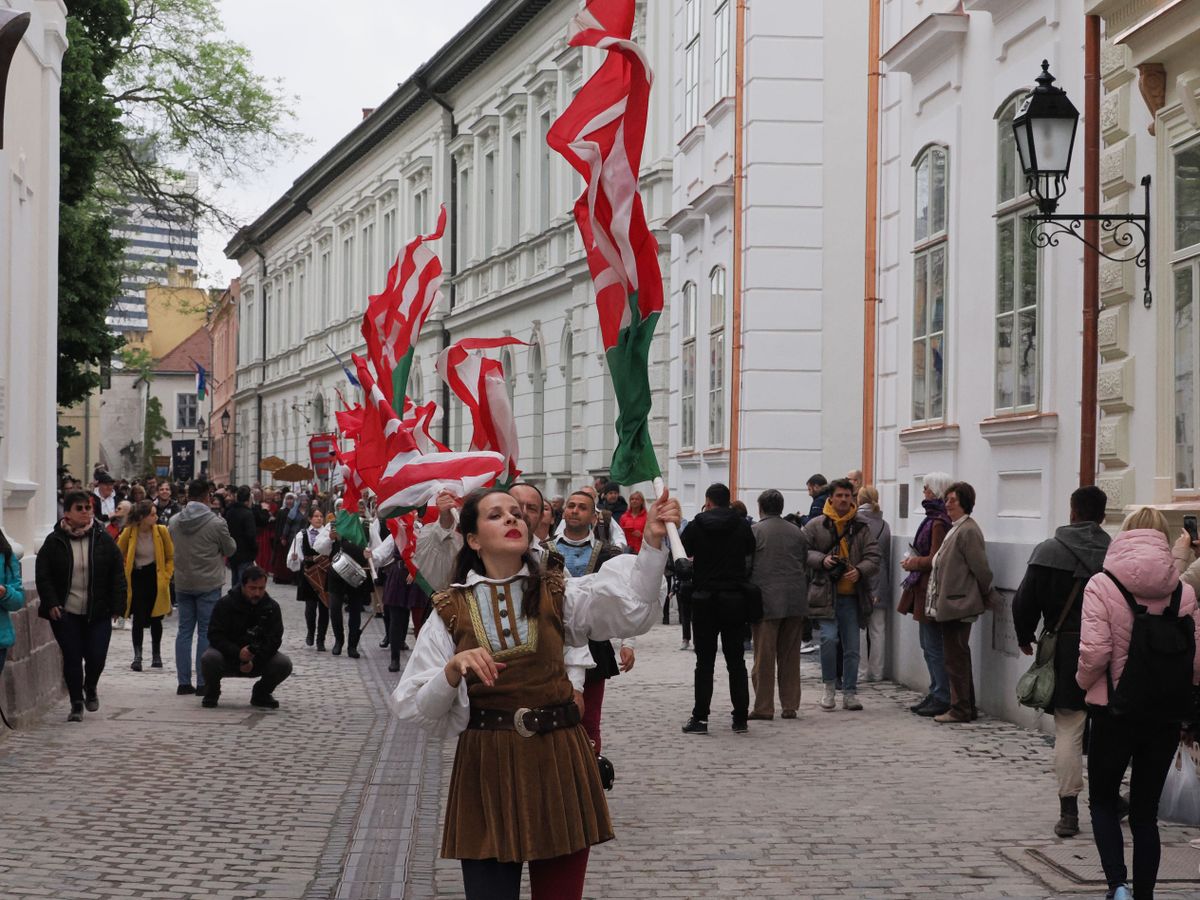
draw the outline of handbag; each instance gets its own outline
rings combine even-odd
[[[1160,798],[1158,813],[1159,818],[1181,824],[1192,826],[1200,825],[1200,773],[1188,748],[1181,744],[1178,749],[1166,779]]]
[[[331,564],[330,556],[319,555],[312,558],[312,562],[304,567],[304,576],[313,589],[324,606],[329,607],[327,584],[328,574]]]
[[[1054,666],[1057,640],[1057,634],[1073,606],[1083,586],[1082,580],[1077,579],[1071,594],[1053,629],[1045,628],[1038,640],[1034,664],[1019,679],[1016,688],[1018,704],[1037,709],[1045,709],[1052,701],[1056,684],[1056,675]]]

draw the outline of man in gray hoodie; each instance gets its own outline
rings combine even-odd
[[[234,553],[236,546],[225,521],[210,509],[211,484],[203,480],[195,480],[188,486],[188,502],[182,511],[171,518],[168,527],[175,549],[175,581],[179,615],[175,654],[179,695],[203,693],[204,685],[192,686],[192,634],[196,631],[195,658],[197,678],[202,678],[200,660],[208,645],[207,633],[211,614],[220,596],[224,583],[225,570],[224,559]]]

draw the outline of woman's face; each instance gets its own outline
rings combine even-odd
[[[945,501],[946,510],[951,520],[956,521],[964,516],[964,512],[959,502],[959,500],[955,492],[951,491],[946,494]]]
[[[149,512],[139,523],[143,530],[148,530],[154,526],[158,520],[156,508],[152,507]]]
[[[468,545],[481,554],[496,554],[523,553],[529,548],[529,533],[518,501],[506,493],[494,493],[486,496],[480,501],[478,519],[475,532],[466,536]]]
[[[645,503],[643,495],[639,492],[635,492],[630,495],[629,504],[629,511],[635,514],[639,514],[645,509]]]
[[[932,489],[928,486],[925,486],[923,490],[924,500],[932,500],[936,498],[936,496]]]
[[[324,515],[318,510],[314,510],[309,517],[310,526],[316,529],[320,529],[324,523]]]

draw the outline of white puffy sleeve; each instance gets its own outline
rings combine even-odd
[[[393,536],[389,533],[388,537],[384,540],[378,542],[371,549],[372,559],[377,571],[382,569],[394,561],[394,554],[395,544]]]
[[[401,720],[413,722],[435,737],[442,738],[456,736],[466,729],[469,719],[469,700],[466,679],[461,680],[458,687],[452,687],[446,679],[444,666],[455,655],[455,645],[445,623],[438,614],[433,614],[425,621],[400,681],[392,695],[391,701],[394,712]]]
[[[564,646],[564,661],[568,677],[576,691],[581,693],[584,688],[586,673],[587,669],[596,667],[595,661],[586,642],[583,646],[576,647],[568,645]]]
[[[334,543],[331,534],[331,527],[328,525],[322,527],[313,543],[313,548],[319,555],[329,556],[332,554]]]
[[[301,571],[303,559],[303,542],[305,533],[304,528],[296,534],[286,558],[286,565],[289,570],[297,573]]]
[[[630,637],[647,633],[661,613],[665,592],[664,573],[669,554],[665,546],[655,549],[646,541],[638,555],[623,554],[610,560],[595,574],[566,580],[564,602],[564,625],[566,642],[573,646],[585,645],[587,640],[605,640]]]
[[[450,583],[455,559],[462,545],[462,539],[456,530],[443,528],[437,521],[422,527],[417,536],[413,559],[414,564],[435,592],[447,589]]]

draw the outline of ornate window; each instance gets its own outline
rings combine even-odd
[[[553,169],[551,152],[548,142],[548,136],[552,123],[552,113],[546,112],[539,118],[539,176],[540,180],[539,189],[539,231],[543,231],[550,227],[552,204]]]
[[[522,137],[519,133],[512,135],[510,143],[510,164],[511,168],[509,210],[510,218],[509,227],[510,231],[509,244],[514,245],[519,242],[522,231],[522,197],[523,145]]]
[[[487,256],[493,253],[496,247],[496,222],[497,218],[496,175],[496,155],[493,151],[484,156],[484,245],[482,249],[482,255]]]
[[[945,376],[945,328],[947,253],[948,150],[935,145],[922,153],[915,166],[915,195],[912,382],[912,418],[914,422],[938,421],[944,418]]]
[[[342,242],[342,266],[341,277],[342,281],[340,301],[338,305],[338,318],[344,317],[353,307],[355,256],[355,239],[352,227],[345,232]]]
[[[1014,99],[1004,106],[997,120],[997,159],[995,381],[994,409],[999,414],[1038,409],[1040,395],[1040,356],[1038,340],[1040,321],[1040,253],[1028,240],[1028,229],[1021,218],[1030,211],[1030,200],[1021,189],[1020,165],[1012,130],[1012,122],[1018,100]]]
[[[1175,489],[1195,490],[1200,483],[1196,462],[1196,430],[1200,417],[1200,396],[1197,392],[1197,372],[1200,367],[1200,333],[1197,328],[1200,304],[1200,142],[1194,142],[1175,153],[1172,188],[1174,205],[1173,252],[1175,422]]]
[[[724,444],[725,426],[724,386],[726,270],[718,265],[710,274],[709,388],[708,421],[708,447],[719,447]]]
[[[685,448],[695,447],[695,427],[696,407],[695,398],[697,377],[696,366],[696,315],[697,289],[694,282],[688,282],[683,287],[681,407],[681,430],[680,445]]]
[[[380,276],[377,270],[376,261],[375,232],[376,228],[374,220],[369,220],[364,223],[361,230],[362,245],[361,250],[363,273],[361,284],[364,295],[368,293],[375,293],[377,289],[377,283],[381,285]],[[360,302],[359,298],[350,296],[351,310],[356,308]],[[365,301],[365,297],[361,299]]]

